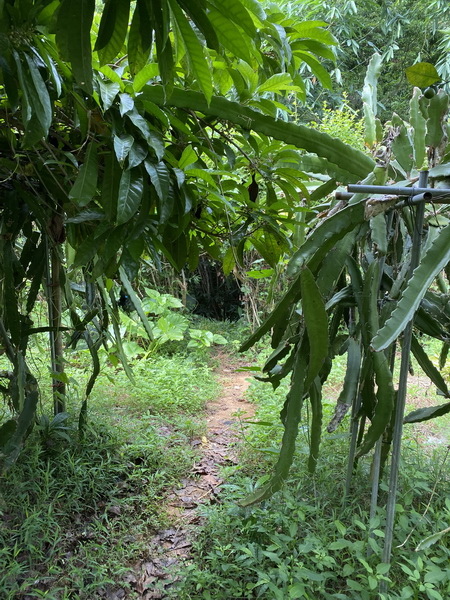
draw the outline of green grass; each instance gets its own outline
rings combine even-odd
[[[19,460],[0,480],[0,599],[46,598],[56,600],[92,600],[122,587],[130,600],[141,597],[126,582],[133,565],[149,556],[149,540],[154,532],[171,524],[163,505],[168,494],[188,474],[197,457],[191,441],[206,433],[201,417],[205,404],[219,393],[211,368],[219,365],[222,351],[235,360],[238,343],[245,335],[243,323],[214,324],[198,318],[193,325],[224,336],[231,342],[215,356],[208,348],[189,352],[183,344],[168,344],[146,361],[136,360],[132,364],[136,385],[132,385],[121,368],[109,368],[99,377],[89,402],[89,426],[84,439],[77,437],[77,416],[89,374],[87,353],[79,352],[67,356],[69,377],[68,416],[59,425],[41,418]],[[354,480],[351,501],[342,505],[348,442],[348,417],[333,435],[325,433],[316,474],[312,477],[306,470],[308,451],[308,402],[304,408],[294,465],[285,488],[260,506],[242,510],[237,503],[265,482],[276,458],[283,431],[279,416],[289,382],[285,381],[274,394],[270,386],[254,380],[247,395],[259,407],[255,417],[241,423],[244,433],[239,464],[223,468],[227,479],[219,504],[202,509],[204,518],[179,588],[172,588],[172,597],[187,600],[289,599],[298,598],[325,600],[336,598],[373,600],[380,580],[387,575],[392,580],[388,599],[445,600],[450,596],[450,581],[448,537],[417,553],[414,548],[425,537],[450,525],[450,484],[444,448],[429,447],[425,453],[412,432],[406,430],[394,546],[394,565],[389,575],[379,563],[384,525],[383,503],[387,485],[382,484],[378,514],[371,525],[368,514],[370,494],[370,457],[361,458]],[[345,358],[338,357],[324,393],[324,428],[331,417],[343,377]],[[244,361],[263,360],[271,352],[263,340],[245,356]],[[44,389],[39,415],[50,414],[50,386]],[[44,376],[46,367],[39,357],[34,362]],[[412,392],[424,395],[420,385]],[[368,533],[369,523],[374,532],[371,538]]]
[[[82,388],[86,377],[81,370],[72,369],[72,378],[79,383],[71,385],[68,406],[70,417],[62,423],[67,429],[62,430],[52,425],[35,429],[18,461],[0,479],[0,599],[7,600],[23,598],[49,598],[57,600],[100,598],[100,592],[116,587],[127,588],[125,574],[148,553],[149,538],[155,531],[169,525],[164,505],[167,493],[178,486],[180,480],[188,475],[197,455],[191,444],[191,440],[204,432],[201,416],[205,403],[217,395],[218,387],[210,369],[185,356],[159,356],[134,367],[136,385],[132,385],[120,368],[100,377],[90,401],[89,424],[85,437],[80,440],[76,431],[78,403],[77,389]],[[128,598],[139,597],[130,588]],[[43,405],[40,409],[47,413],[50,408]]]
[[[348,448],[347,426],[332,434],[325,434],[316,474],[312,476],[307,472],[308,428],[303,424],[298,438],[296,458],[288,481],[283,489],[263,504],[245,509],[239,507],[239,502],[267,480],[282,433],[277,414],[281,406],[285,388],[273,393],[267,385],[256,382],[250,387],[249,395],[259,406],[254,420],[263,424],[247,424],[239,465],[227,470],[228,478],[220,505],[204,509],[206,524],[198,536],[194,554],[183,575],[183,584],[173,591],[173,599],[234,600],[248,599],[281,600],[293,598],[325,600],[333,598],[371,600],[376,598],[378,586],[384,576],[390,579],[389,600],[410,598],[446,600],[450,594],[450,551],[445,539],[417,553],[414,549],[422,539],[450,525],[450,482],[446,450],[439,449],[431,456],[407,444],[402,463],[392,570],[387,574],[387,566],[379,563],[383,542],[385,519],[383,506],[387,489],[382,483],[378,512],[371,524],[369,519],[370,489],[370,456],[361,460],[353,481],[352,495],[347,504],[343,504],[345,471]],[[332,414],[332,401],[324,412]],[[369,524],[374,533],[369,536]]]

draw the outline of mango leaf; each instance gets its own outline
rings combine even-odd
[[[279,73],[273,75],[266,80],[256,89],[255,93],[260,94],[265,92],[278,93],[284,90],[291,90],[295,91],[299,89],[298,86],[294,85],[290,74],[286,73]]]
[[[243,31],[230,20],[230,18],[214,8],[211,8],[208,13],[208,17],[214,29],[221,44],[233,54],[251,65],[252,59],[252,47],[251,40],[241,32]]]
[[[114,135],[113,141],[115,154],[118,162],[121,167],[123,166],[132,146],[134,142],[134,138],[129,134],[124,134],[120,136]]]
[[[89,145],[87,149],[84,162],[80,169],[77,177],[69,193],[69,198],[74,199],[80,207],[86,206],[92,199],[96,193],[98,172],[97,145],[93,140]]]
[[[170,186],[170,175],[167,167],[164,162],[160,162],[156,165],[147,160],[144,163],[145,168],[150,177],[152,183],[160,200],[161,201],[165,201],[169,194]]]
[[[407,68],[405,72],[408,82],[412,85],[421,88],[425,88],[439,82],[441,79],[435,67],[430,63],[424,62],[420,62]]]
[[[206,13],[201,5],[189,0],[178,0],[178,3],[189,16],[203,35],[208,46],[209,47],[219,52],[220,48],[216,33],[209,20]]]
[[[194,149],[189,145],[184,149],[178,162],[178,167],[184,170],[198,160],[198,156]]]
[[[56,35],[56,41],[60,49],[63,58],[71,62],[74,77],[77,82],[90,96],[93,92],[92,83],[92,53],[90,33],[95,7],[95,0],[79,0],[75,2],[72,0],[62,0],[57,14]]]
[[[217,9],[227,18],[233,21],[240,27],[252,38],[256,37],[256,29],[254,23],[245,6],[245,3],[241,3],[240,0],[212,0]]]
[[[223,259],[222,264],[223,271],[225,275],[229,275],[233,270],[236,264],[235,255],[235,249],[233,246],[229,246],[226,251]]]
[[[102,16],[95,48],[98,52],[100,63],[103,65],[113,61],[115,57],[119,54],[123,46],[127,32],[128,26],[130,7],[130,0],[108,0],[102,12]]]
[[[436,277],[450,261],[450,225],[446,225],[422,258],[420,264],[414,271],[396,307],[387,321],[373,339],[372,344],[373,349],[377,352],[385,349],[397,338],[414,316],[428,288]]]
[[[174,18],[187,52],[187,56],[198,83],[203,92],[208,103],[209,103],[212,96],[213,90],[211,71],[201,43],[186,17],[180,8],[176,0],[169,0],[169,2]]]
[[[99,88],[100,94],[102,101],[104,111],[108,110],[112,105],[116,97],[119,92],[121,87],[119,83],[115,82],[111,82],[105,81],[100,76],[96,77]]]
[[[36,115],[41,125],[45,137],[52,123],[52,105],[48,90],[39,70],[31,57],[25,54],[25,57],[28,65],[31,82],[29,79],[28,82],[28,92]]]
[[[136,93],[140,92],[143,88],[149,81],[153,79],[159,75],[159,65],[155,63],[151,63],[144,66],[135,76],[133,82],[133,88]]]
[[[143,179],[141,174],[135,170],[126,170],[128,171],[123,171],[120,182],[117,209],[117,224],[119,225],[128,221],[132,218],[139,208],[143,192]]]

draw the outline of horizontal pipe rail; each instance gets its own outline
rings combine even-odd
[[[421,194],[429,193],[432,196],[450,196],[450,189],[429,188],[409,187],[385,186],[368,185],[358,184],[351,184],[347,186],[348,192],[355,193],[384,194],[403,196],[415,196]]]

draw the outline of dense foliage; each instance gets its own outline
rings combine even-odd
[[[450,260],[446,209],[423,209],[430,196],[416,197],[413,186],[418,180],[423,188],[449,176],[447,121],[448,97],[443,90],[420,90],[441,81],[438,73],[422,63],[409,74],[415,84],[407,120],[395,114],[385,128],[379,118],[378,82],[383,62],[396,54],[393,45],[387,53],[358,56],[369,65],[361,93],[365,130],[363,151],[325,133],[327,126],[309,128],[290,119],[294,96],[302,103],[313,85],[331,88],[332,80],[324,65],[334,62],[336,39],[325,21],[305,21],[253,1],[109,0],[96,13],[94,0],[23,0],[0,3],[1,90],[1,267],[0,339],[8,367],[1,373],[8,410],[0,431],[2,465],[14,463],[34,422],[40,392],[26,356],[31,337],[49,332],[55,413],[65,407],[63,333],[70,348],[82,341],[92,354],[93,368],[80,409],[80,434],[85,432],[87,402],[100,369],[98,350],[103,347],[114,364],[121,362],[130,378],[120,326],[120,309],[124,298],[136,312],[153,350],[165,332],[162,321],[155,322],[133,283],[143,260],[157,264],[163,255],[175,269],[197,266],[201,253],[222,261],[225,274],[242,265],[245,250],[254,249],[274,271],[287,258],[289,287],[270,316],[242,347],[248,348],[270,331],[273,352],[263,368],[263,377],[275,387],[288,375],[292,381],[281,414],[285,434],[273,477],[243,504],[261,501],[281,487],[292,463],[303,404],[308,400],[312,416],[308,465],[311,474],[317,469],[322,429],[322,389],[336,355],[347,354],[347,369],[337,409],[336,423],[351,406],[352,428],[346,489],[359,459],[376,447],[372,507],[375,511],[379,480],[394,441],[390,503],[393,511],[410,348],[443,397],[450,396],[445,380],[420,344],[418,334],[426,334],[443,342],[441,365],[445,363],[449,339],[447,266]],[[405,190],[383,196],[358,193],[338,203],[330,196],[340,184],[360,182],[375,184],[398,183]],[[425,420],[450,412],[450,402],[407,415],[406,422]],[[48,306],[48,319],[42,326],[34,322],[34,310],[44,297]],[[393,375],[398,339],[403,348],[400,382]],[[388,517],[384,562],[389,563],[392,528]],[[392,12],[397,32],[391,44],[399,40],[403,21]],[[442,19],[447,18],[446,6],[437,1]],[[345,11],[358,12],[355,3],[345,3]],[[447,192],[433,199],[447,203]],[[350,43],[357,57],[360,48]]]

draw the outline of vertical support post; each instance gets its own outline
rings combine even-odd
[[[58,248],[55,241],[47,238],[48,270],[47,296],[50,332],[49,335],[52,373],[64,373],[63,346],[62,336],[60,331],[61,325],[62,301],[60,276],[61,266],[61,261]],[[53,399],[54,415],[65,411],[65,395],[66,391],[64,381],[53,378],[52,388],[53,392]]]
[[[388,497],[386,511],[385,541],[382,557],[382,563],[390,564],[391,558],[396,499],[397,493],[403,425],[403,420],[406,398],[412,333],[413,327],[413,319],[405,328],[403,336],[400,372],[397,396],[397,401],[393,437],[393,444]],[[423,201],[417,205],[415,217],[409,276],[411,277],[412,273],[420,261],[421,240],[425,207],[425,202]],[[426,188],[428,177],[428,171],[421,171],[419,181],[419,187]],[[387,581],[382,581],[380,585],[380,593],[387,592]]]

